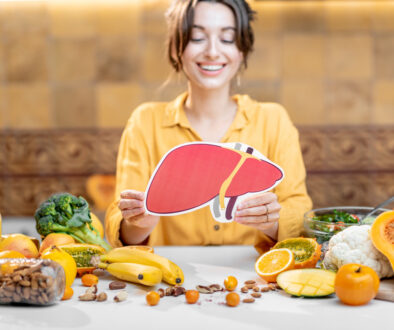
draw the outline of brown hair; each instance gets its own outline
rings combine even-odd
[[[253,21],[255,13],[245,0],[174,0],[166,14],[168,26],[168,33],[166,47],[169,60],[175,71],[179,72],[182,68],[182,55],[191,37],[191,32],[193,24],[195,7],[200,2],[211,2],[224,4],[231,9],[234,14],[236,22],[236,43],[237,47],[243,54],[243,63],[246,69],[247,63],[247,55],[253,50],[254,36],[250,23]]]

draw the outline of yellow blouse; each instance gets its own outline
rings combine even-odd
[[[232,124],[220,142],[243,142],[255,148],[284,170],[285,176],[283,180],[274,190],[282,207],[280,214],[278,240],[299,236],[302,230],[303,214],[313,206],[305,188],[305,172],[297,130],[291,122],[284,108],[278,104],[256,102],[246,95],[235,95],[234,99],[238,104],[237,114]],[[140,106],[133,112],[122,135],[118,155],[115,200],[107,210],[105,223],[107,239],[112,246],[121,246],[119,231],[122,218],[121,213],[117,206],[119,200],[120,192],[126,189],[145,191],[151,175],[162,157],[172,148],[180,144],[203,140],[190,125],[183,108],[187,93],[183,93],[170,103],[147,103]],[[238,223],[219,223],[214,220],[208,206],[183,215],[162,217],[148,239],[148,245],[219,245],[232,244],[257,245],[263,250],[268,250],[275,242],[260,231]]]

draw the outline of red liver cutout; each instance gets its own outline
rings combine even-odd
[[[208,202],[217,196],[223,183],[232,172],[241,158],[240,154],[233,150],[216,145],[206,144],[192,144],[179,147],[169,152],[158,168],[147,192],[146,205],[149,212],[164,214],[182,212],[196,208]],[[277,167],[265,161],[254,158],[248,158],[237,172],[226,192],[226,197],[239,196],[249,192],[255,192],[265,190],[273,186],[277,180],[281,179],[282,173]]]

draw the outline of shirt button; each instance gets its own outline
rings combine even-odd
[[[213,226],[215,227],[213,227],[215,231],[217,231],[221,228],[220,227],[217,223],[216,225]]]

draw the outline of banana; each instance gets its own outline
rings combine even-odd
[[[166,258],[158,255],[154,253],[147,252],[142,250],[135,249],[131,249],[127,247],[122,247],[113,249],[99,257],[102,262],[107,262],[111,263],[116,262],[128,262],[152,266],[159,268],[163,274],[163,280],[169,284],[174,285],[179,285],[183,283],[184,277],[182,269],[174,263]]]
[[[162,278],[162,271],[156,267],[148,266],[139,264],[131,263],[126,263],[116,262],[108,264],[104,263],[99,263],[98,267],[107,270],[111,274],[117,278],[123,280],[148,286],[153,286],[161,282]]]

